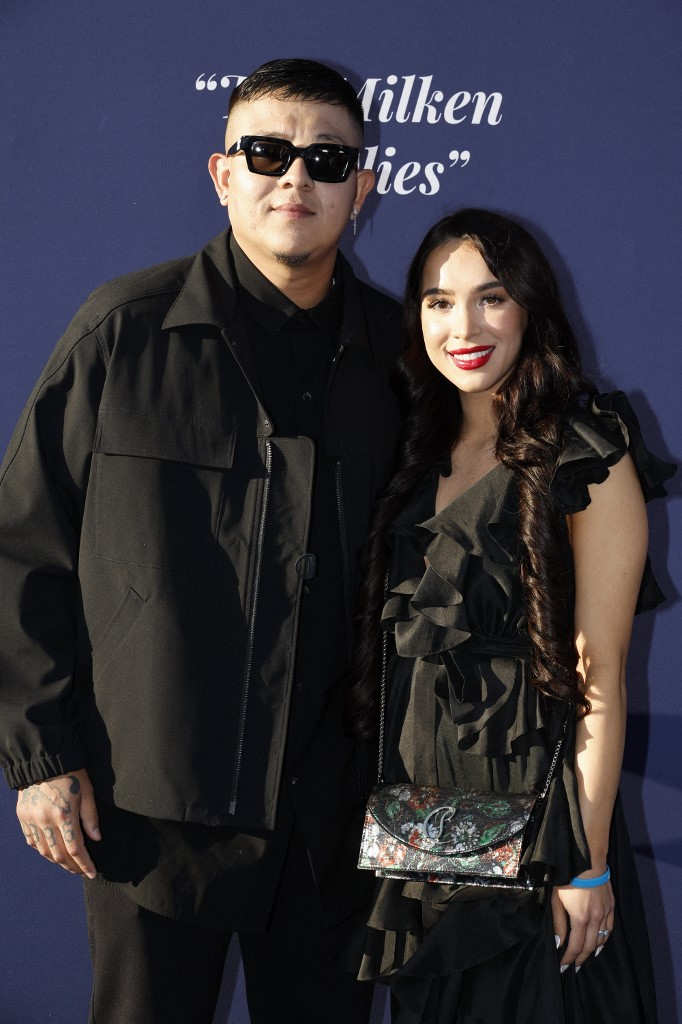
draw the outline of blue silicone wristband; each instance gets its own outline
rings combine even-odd
[[[609,881],[611,876],[610,869],[607,864],[606,870],[602,875],[592,878],[580,878],[576,877],[570,880],[569,884],[577,888],[586,889],[597,887]]]

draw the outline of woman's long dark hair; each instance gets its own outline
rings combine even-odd
[[[430,363],[421,332],[421,291],[425,263],[434,250],[456,240],[467,240],[480,254],[491,272],[513,299],[529,313],[518,362],[493,399],[493,413],[497,421],[496,459],[514,471],[519,493],[520,572],[529,637],[532,643],[531,674],[533,684],[549,698],[572,701],[584,712],[590,710],[577,673],[577,655],[573,638],[572,581],[567,576],[562,550],[562,514],[551,498],[550,484],[563,443],[564,415],[569,404],[595,390],[583,377],[577,343],[565,312],[556,279],[536,241],[522,226],[504,216],[484,210],[464,209],[442,219],[427,232],[410,266],[406,284],[404,316],[408,343],[401,361],[409,411],[399,450],[397,469],[377,507],[366,549],[360,609],[355,681],[349,692],[347,721],[352,734],[366,739],[376,731],[377,699],[381,657],[380,620],[388,556],[387,529],[426,472],[457,443],[462,419],[457,389]]]

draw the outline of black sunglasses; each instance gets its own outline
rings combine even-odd
[[[316,181],[331,183],[338,183],[346,181],[351,171],[357,164],[359,149],[344,145],[328,143],[316,143],[303,148],[296,147],[290,141],[276,138],[244,135],[227,150],[227,155],[232,156],[243,150],[249,171],[261,175],[278,177],[284,174],[296,158],[302,157],[309,176]]]

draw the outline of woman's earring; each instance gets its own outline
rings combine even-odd
[[[351,215],[351,219],[353,224],[353,236],[355,237],[357,233],[357,223],[358,211],[356,207],[353,207]]]

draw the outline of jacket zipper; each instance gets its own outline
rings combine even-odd
[[[325,397],[325,423],[326,421],[327,413],[334,377],[342,355],[345,351],[345,346],[340,344],[333,358],[329,375],[327,382]]]
[[[253,591],[252,609],[250,618],[246,659],[242,692],[237,748],[235,758],[229,813],[231,815],[235,814],[242,764],[248,701],[250,687],[255,637],[256,620],[264,546],[265,525],[268,509],[271,479],[272,459],[271,441],[266,440],[266,480],[264,485],[261,516],[258,533],[256,562]]]
[[[268,414],[263,405],[260,398],[253,385],[241,361],[237,352],[235,342],[229,337],[224,329],[221,332],[223,337],[253,396],[258,407],[262,409],[265,413],[265,417],[262,425],[268,429],[272,429],[272,424]]]
[[[337,459],[335,476],[336,480],[336,495],[338,524],[341,544],[344,605],[346,616],[346,629],[349,660],[352,656],[353,648],[352,625],[348,552],[342,491],[342,461]]]
[[[336,491],[337,515],[340,538],[342,559],[342,571],[348,654],[349,665],[352,659],[353,649],[353,641],[348,551],[342,490],[342,463],[340,459],[336,463],[335,475]],[[366,795],[364,781],[362,755],[358,744],[356,744],[355,751],[358,791],[358,801],[364,801]],[[345,346],[341,343],[332,363],[332,369],[328,383],[326,401],[327,406],[330,397],[333,380],[341,358],[345,350]]]
[[[346,614],[346,623],[347,641],[349,658],[351,657],[353,648],[351,622],[350,586],[348,560],[348,551],[346,535],[342,491],[342,463],[338,458],[335,469],[335,479],[337,514],[342,556],[342,573],[344,596],[344,606]],[[325,403],[325,412],[328,406],[334,378],[341,358],[347,347],[341,342],[332,361],[332,368],[328,379]]]
[[[348,654],[349,664],[352,663],[354,638],[352,620],[348,550],[346,534],[342,490],[342,460],[336,460],[336,491],[337,513],[342,553],[342,566]],[[355,756],[357,791],[357,802],[364,802],[367,795],[367,790],[362,752],[359,743],[355,743]]]

